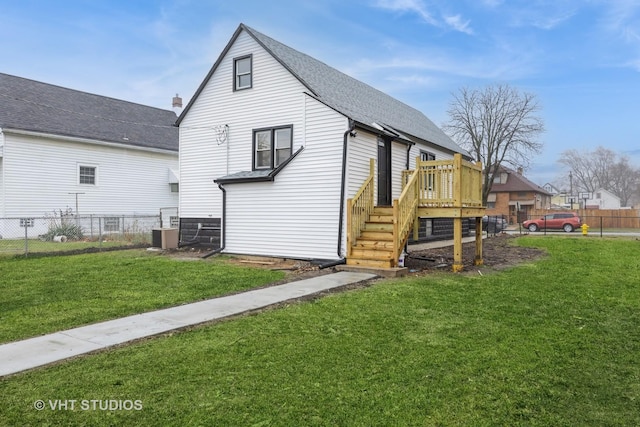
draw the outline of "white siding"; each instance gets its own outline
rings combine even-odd
[[[391,147],[392,157],[391,167],[392,179],[392,199],[398,199],[402,190],[402,171],[407,169],[407,145],[393,142]]]
[[[43,216],[56,210],[70,208],[75,211],[75,193],[84,193],[78,195],[78,210],[80,214],[158,214],[159,208],[177,206],[177,193],[171,193],[168,183],[169,168],[178,169],[177,154],[148,152],[134,149],[103,146],[88,143],[6,133],[3,162],[4,217],[31,216]],[[78,168],[80,164],[97,166],[97,185],[82,185],[78,183]]]
[[[453,154],[440,148],[436,147],[432,145],[420,144],[416,144],[411,148],[410,155],[410,169],[414,169],[416,164],[415,159],[420,156],[420,151],[429,152],[435,154],[436,160],[448,160],[453,159]]]
[[[4,198],[5,200],[4,193],[4,182],[3,175],[4,177],[3,166],[3,159],[4,158],[0,157],[0,217],[4,217],[5,216],[4,211]],[[0,147],[0,151],[2,149],[1,145]]]
[[[306,144],[304,150],[276,176],[273,182],[226,184],[227,196],[226,252],[310,259],[338,259],[337,249],[340,197],[342,136],[347,127],[347,119],[309,97],[306,112],[307,125],[305,134]]]
[[[305,103],[304,86],[247,34],[242,31],[180,124],[180,152],[181,186],[180,205],[182,217],[221,217],[221,193],[212,180],[232,173],[252,170],[252,138],[254,129],[293,124],[293,152],[304,144],[304,115]],[[251,53],[253,60],[253,88],[233,92],[233,59]],[[226,142],[217,141],[216,130],[228,124],[228,138]]]
[[[4,202],[5,196],[4,183],[3,176],[4,178],[3,165],[3,157],[4,147],[5,135],[0,127],[0,217],[4,217]]]
[[[374,173],[377,173],[377,136],[372,134],[358,129],[356,137],[349,137],[348,144],[348,162],[347,179],[348,185],[347,198],[353,197],[360,188],[369,174],[369,167],[370,159],[374,159],[375,163],[375,169]],[[375,185],[377,184],[374,179]]]
[[[337,259],[337,251],[343,135],[347,128],[347,119],[304,93],[306,88],[243,31],[227,53],[180,125],[180,166],[181,174],[180,213],[183,218],[222,217],[222,194],[213,180],[229,174],[252,170],[252,138],[254,129],[293,124],[293,153],[303,146],[304,150],[283,169],[272,182],[238,183],[226,184],[227,198],[225,252],[308,259]],[[253,60],[253,88],[233,92],[233,58],[251,53]],[[216,141],[215,132],[210,128],[228,125],[228,140]]]

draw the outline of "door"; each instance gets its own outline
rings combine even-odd
[[[392,195],[391,188],[392,190],[391,173],[391,142],[389,138],[378,137],[378,159],[377,188],[378,198],[377,202],[378,206],[392,206]]]

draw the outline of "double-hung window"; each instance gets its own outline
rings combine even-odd
[[[292,126],[279,127],[264,129],[254,130],[253,138],[254,154],[254,169],[272,169],[277,167],[289,158],[292,152]]]
[[[78,165],[78,183],[88,185],[97,185],[97,166]]]
[[[234,59],[234,90],[239,90],[248,89],[252,87],[252,56],[248,55]]]

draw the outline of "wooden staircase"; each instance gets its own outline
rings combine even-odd
[[[454,222],[453,230],[454,238],[453,271],[462,271],[462,218],[476,218],[476,222],[480,228],[480,219],[486,210],[482,203],[482,184],[483,168],[480,162],[475,163],[464,161],[461,154],[455,153],[452,160],[426,161],[416,158],[414,170],[403,171],[402,180],[402,190],[398,198],[393,200],[393,207],[375,207],[375,160],[370,158],[369,174],[353,197],[347,200],[347,208],[346,265],[380,269],[397,269],[399,258],[412,230],[417,231],[417,218],[453,218]],[[482,233],[476,233],[476,265],[482,265]]]
[[[365,267],[384,268],[391,268],[397,266],[397,260],[394,259],[394,216],[392,207],[374,207],[372,212],[369,216],[361,230],[360,235],[351,249],[351,253],[347,260],[347,265],[352,265]]]

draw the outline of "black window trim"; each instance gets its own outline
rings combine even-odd
[[[244,55],[237,57],[233,58],[233,91],[240,91],[250,89],[253,87],[253,54]],[[250,59],[250,69],[249,73],[250,77],[250,82],[249,86],[245,87],[238,87],[238,82],[237,65],[238,61],[248,58]]]
[[[270,171],[265,175],[260,175],[250,176],[252,175],[236,176],[232,175],[215,179],[213,183],[222,184],[253,183],[258,182],[271,182],[275,181],[275,177],[296,157],[304,150],[304,146],[302,146],[286,160],[276,168]]]
[[[419,154],[420,152],[420,160],[423,161],[427,161],[433,160],[437,159],[435,153],[420,149]],[[433,177],[430,173],[428,176],[427,182],[422,183],[422,187],[426,190],[431,191],[433,190]]]
[[[282,129],[290,129],[291,138],[289,142],[290,158],[293,153],[293,124],[279,126],[253,129],[252,134],[252,171],[261,170],[267,170],[276,168],[275,163],[276,154],[275,139],[275,131]],[[270,165],[267,167],[257,167],[256,162],[256,134],[265,131],[271,131],[271,154]],[[285,163],[286,159],[282,162]]]
[[[434,153],[420,149],[420,157],[421,161],[423,161],[436,160],[436,156],[435,153]],[[426,154],[427,159],[425,160],[424,158]],[[432,159],[429,159],[429,157],[432,157]]]

